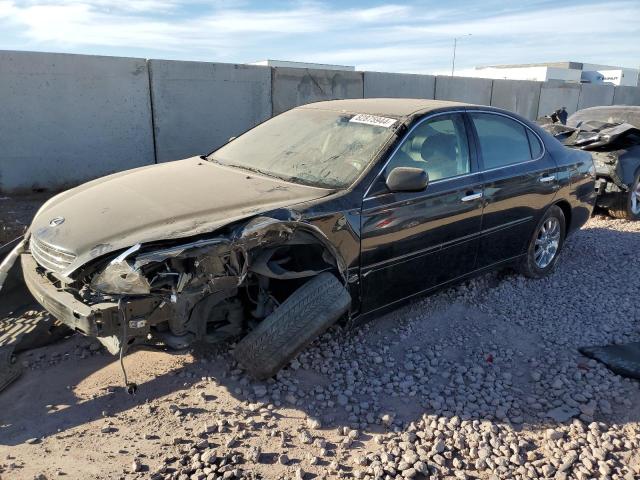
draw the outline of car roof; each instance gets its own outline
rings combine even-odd
[[[352,99],[325,101],[317,102],[298,107],[300,109],[317,109],[343,112],[400,117],[408,116],[413,114],[424,113],[437,109],[472,106],[469,104],[457,102],[439,100],[404,98],[371,98],[367,99]]]
[[[580,123],[591,121],[595,121],[609,123],[628,123],[640,129],[640,106],[633,106],[613,105],[611,106],[601,106],[591,107],[579,110],[568,117],[567,122],[567,126],[575,127]]]

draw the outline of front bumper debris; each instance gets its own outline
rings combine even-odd
[[[0,249],[0,253],[6,248],[12,248],[7,255],[0,263],[0,291],[9,277],[9,276],[12,269],[19,256],[25,251],[26,245],[25,237],[20,237],[4,246]]]
[[[90,306],[85,304],[79,300],[71,293],[57,288],[29,253],[22,253],[21,258],[22,267],[25,282],[29,290],[36,300],[48,311],[67,326],[86,335],[98,337],[112,335],[116,325],[120,323],[118,306],[117,302],[105,302]]]

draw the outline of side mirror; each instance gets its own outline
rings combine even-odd
[[[420,168],[410,167],[395,167],[388,175],[386,179],[386,184],[391,192],[415,192],[424,190],[428,184],[428,175],[426,171]]]

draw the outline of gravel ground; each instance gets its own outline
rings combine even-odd
[[[350,478],[367,479],[422,478],[539,479],[640,478],[640,399],[638,383],[616,375],[577,352],[577,347],[640,341],[637,279],[640,273],[640,224],[596,216],[567,242],[556,273],[541,281],[528,280],[512,273],[494,273],[412,303],[358,328],[331,330],[305,351],[273,380],[256,384],[238,369],[226,348],[200,347],[182,354],[148,349],[136,350],[125,359],[129,376],[141,386],[133,398],[124,392],[118,362],[93,341],[75,336],[63,342],[22,354],[26,374],[0,395],[0,477],[5,478],[152,478],[163,479],[296,478]]]

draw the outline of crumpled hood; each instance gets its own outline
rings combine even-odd
[[[30,229],[32,235],[45,244],[73,254],[77,257],[61,274],[66,275],[95,257],[139,243],[168,239],[181,238],[212,231],[231,222],[277,208],[286,207],[328,195],[332,190],[294,184],[213,163],[197,157],[184,160],[159,164],[126,171],[95,180],[60,194],[48,201],[35,216]],[[52,219],[64,219],[58,226],[52,226]]]

